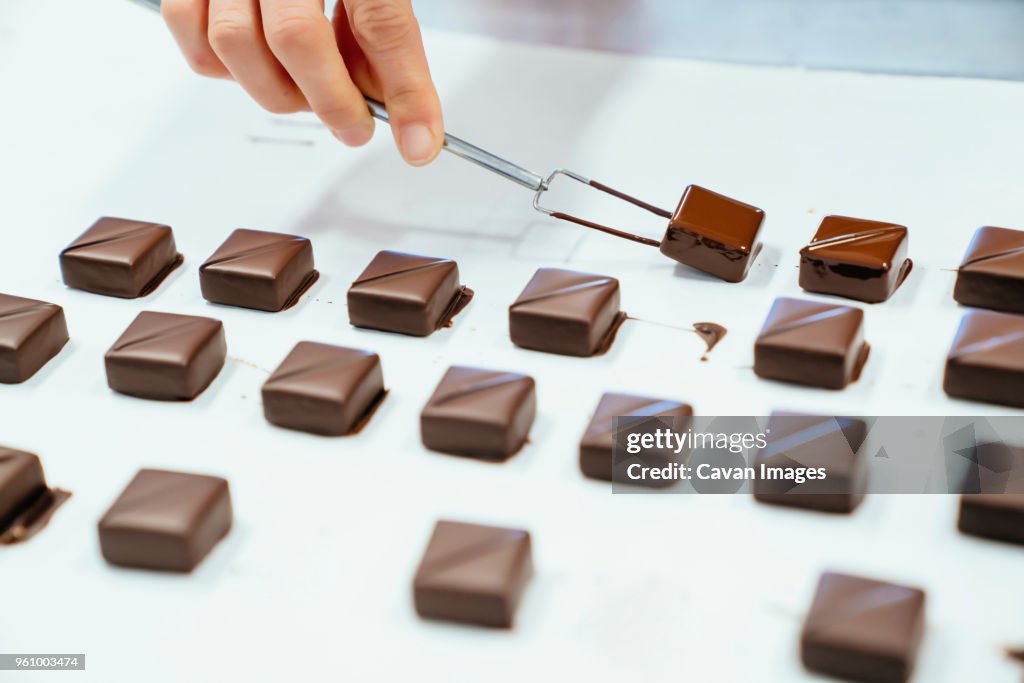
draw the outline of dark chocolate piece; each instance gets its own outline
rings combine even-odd
[[[889,223],[831,215],[823,218],[811,242],[801,250],[799,284],[806,291],[834,295],[875,304],[888,300],[906,278],[912,267],[912,262],[906,258],[908,249],[908,231],[906,227]]]
[[[532,377],[515,373],[453,366],[445,374],[421,413],[421,435],[424,446],[435,451],[484,459],[504,459],[518,452],[526,441],[536,413],[535,383]]]
[[[0,446],[0,531],[7,529],[15,518],[35,499],[47,489],[46,483],[42,466],[38,457],[33,454]]]
[[[988,494],[965,494],[961,496],[957,529],[966,534],[1024,545],[1024,493],[990,493]]]
[[[851,513],[864,498],[868,476],[866,460],[857,453],[866,438],[867,424],[861,419],[774,412],[769,420],[766,431],[766,447],[758,452],[753,465],[759,476],[763,469],[773,474],[771,479],[758,476],[753,485],[754,498],[761,502],[838,513]],[[805,478],[808,469],[825,469],[827,478],[798,480],[797,475],[802,468]]]
[[[807,669],[830,676],[873,683],[904,683],[910,678],[924,631],[925,593],[919,589],[826,571],[820,578],[813,601],[803,626],[800,645],[802,662]]]
[[[350,321],[354,326],[418,336],[427,336],[450,323],[451,319],[467,305],[473,294],[471,290],[460,285],[458,265],[451,259],[428,257],[391,251],[380,251],[348,290],[347,299]]]
[[[413,594],[416,611],[421,617],[503,628],[511,627],[524,590],[533,572],[531,537],[528,531],[450,521],[438,521],[413,580]]]
[[[571,356],[591,356],[604,351],[609,347],[624,316],[620,310],[619,282],[615,278],[552,268],[542,268],[537,271],[509,310],[510,336],[513,343],[524,348]]]
[[[745,279],[762,246],[759,236],[765,215],[763,210],[695,185],[690,185],[685,190],[675,213],[671,219],[660,248],[661,253],[681,263],[731,282],[739,282]]]
[[[152,469],[141,469],[98,523],[102,556],[111,564],[129,567],[184,572],[189,572],[202,561],[232,527],[232,508],[227,480],[218,477]]]
[[[271,232],[237,229],[228,238],[200,268],[200,281],[203,297],[210,302],[272,312],[277,312],[295,303],[318,278],[318,273],[314,268],[314,260],[311,242],[303,237]]]
[[[110,388],[121,393],[144,398],[163,400],[191,400],[204,391],[221,370],[226,358],[226,345],[222,322],[218,320],[202,317],[142,311],[105,355],[107,378]]]
[[[149,294],[184,260],[177,251],[172,230],[168,225],[106,217],[98,220],[82,235],[61,252],[60,261],[63,280],[67,286],[99,294],[124,298],[136,298]]]
[[[604,393],[579,444],[579,462],[582,473],[589,478],[610,481],[629,482],[624,468],[615,468],[616,427],[615,418],[620,417],[641,418],[645,417],[660,418],[657,422],[658,428],[671,428],[676,434],[685,432],[693,412],[691,405],[680,402],[618,393]],[[677,459],[672,451],[659,455],[655,449],[645,449],[644,455],[649,459],[661,457],[666,461],[661,463],[649,462],[645,464],[654,467],[662,467]],[[635,431],[639,426],[638,421],[629,421],[629,431]]]
[[[0,383],[20,383],[29,379],[62,349],[69,339],[64,313],[62,307],[46,302],[0,294]]]
[[[986,311],[969,311],[964,316],[947,358],[943,386],[945,393],[952,397],[1024,408],[1024,316]]]
[[[262,387],[264,415],[269,422],[282,427],[328,436],[348,435],[366,418],[384,394],[383,377],[379,356],[372,352],[311,342],[299,342]]]
[[[868,355],[869,347],[863,338],[863,312],[857,308],[789,298],[779,298],[774,303],[755,345],[754,371],[759,377],[831,389],[840,389],[857,380]]]
[[[977,230],[960,266],[953,295],[955,300],[963,305],[1024,314],[1024,231],[987,226]]]

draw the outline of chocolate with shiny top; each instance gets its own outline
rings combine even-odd
[[[225,479],[206,475],[151,469],[141,469],[98,523],[101,554],[111,564],[136,568],[183,572],[191,572],[230,530],[233,516],[228,484]]]
[[[69,337],[63,310],[60,306],[42,301],[0,294],[0,383],[20,383],[29,379],[60,351],[68,341]]]
[[[975,310],[965,314],[947,357],[943,386],[945,393],[952,397],[1024,408],[1024,316],[989,311]]]
[[[997,227],[985,226],[976,232],[959,268],[953,298],[962,305],[1016,313],[1024,313],[1024,231]]]
[[[500,628],[509,628],[513,625],[517,609],[526,586],[533,573],[531,539],[529,531],[443,520],[437,523],[413,580],[413,595],[415,608],[420,617]]]
[[[863,336],[863,312],[857,308],[789,298],[780,298],[775,301],[755,344],[754,371],[759,377],[830,389],[841,389],[858,379],[870,349]]]
[[[524,348],[571,356],[592,356],[607,349],[624,317],[620,309],[619,281],[615,278],[553,268],[542,268],[537,271],[509,310],[510,336],[513,343]]]
[[[448,369],[421,413],[421,436],[424,446],[435,451],[489,460],[502,460],[518,452],[526,442],[536,413],[535,383],[531,377],[515,373],[457,366]]]
[[[264,414],[268,421],[279,426],[326,436],[338,436],[351,433],[363,420],[382,397],[384,392],[382,369],[379,356],[372,352],[312,342],[299,342],[261,388]]]
[[[739,282],[745,279],[752,264],[761,250],[760,232],[765,215],[763,210],[696,185],[690,185],[686,189],[670,222],[660,248],[661,253],[681,263],[718,277],[729,282]]]
[[[226,342],[222,323],[218,320],[202,317],[144,311],[139,314],[104,356],[109,388],[124,394],[156,400],[191,400],[207,388],[223,367],[226,357]]]
[[[307,238],[285,234],[244,229],[234,231],[200,268],[200,281],[203,297],[210,302],[272,312],[277,312],[292,305],[318,278],[318,273],[314,268],[314,260],[311,242]]]
[[[124,298],[136,298],[149,294],[184,260],[177,251],[172,229],[162,224],[108,217],[102,217],[84,233],[61,252],[60,261],[63,280],[67,286],[99,294]]]
[[[882,302],[888,300],[906,278],[912,267],[912,262],[907,258],[908,244],[908,231],[906,227],[889,223],[838,216],[825,216],[810,243],[801,250],[799,285],[807,291],[834,295],[871,303]]]
[[[34,454],[3,447],[0,447],[0,532],[6,529],[18,514],[47,489],[43,468],[38,457]]]

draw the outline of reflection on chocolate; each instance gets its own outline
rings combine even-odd
[[[691,184],[684,192],[677,209],[670,222],[660,248],[663,254],[679,262],[731,282],[743,281],[762,247],[759,237],[765,214],[758,208]]]
[[[799,285],[807,291],[834,295],[871,303],[883,302],[889,299],[911,271],[912,262],[906,258],[908,247],[908,231],[906,227],[888,223],[838,216],[825,216],[809,245],[801,250]]]
[[[48,488],[39,458],[33,454],[0,446],[0,545],[8,545],[28,540],[45,527],[56,510],[71,495],[68,491]]]
[[[986,311],[969,311],[964,316],[947,358],[943,387],[945,392],[951,397],[1019,407],[1024,407],[1024,316]]]
[[[228,532],[232,524],[232,509],[227,480],[218,477],[152,469],[141,469],[98,523],[101,553],[110,564],[147,569],[188,572],[198,565]]]
[[[310,241],[303,237],[271,232],[240,229],[234,231],[200,268],[200,281],[203,298],[214,303],[275,312],[293,305],[318,278],[318,273],[314,268],[313,250]]]
[[[62,349],[69,339],[64,313],[60,306],[41,301],[0,294],[0,383],[10,384],[23,382],[29,379]]]
[[[513,343],[524,348],[571,356],[591,356],[607,350],[625,316],[620,310],[619,281],[614,278],[554,268],[542,268],[537,271],[509,310],[510,336]]]
[[[226,345],[222,322],[210,318],[143,311],[135,319],[105,355],[107,378],[110,388],[121,393],[144,398],[162,400],[191,400],[204,391],[222,369],[226,356]]]
[[[63,280],[67,286],[100,294],[125,298],[135,298],[148,295],[184,260],[177,251],[171,228],[165,225],[115,218],[103,217],[60,253],[60,261]]]
[[[438,521],[413,580],[413,594],[416,611],[421,617],[501,628],[511,628],[524,590],[533,572],[533,566],[530,533],[523,530],[448,521]]]
[[[963,305],[1024,314],[1024,231],[995,227],[982,227],[976,232],[959,269],[953,298]]]
[[[709,322],[699,322],[693,324],[693,331],[706,343],[706,351],[700,360],[707,361],[710,353],[717,345],[728,333],[728,329],[720,324]]]
[[[759,377],[831,389],[840,389],[857,380],[869,353],[869,347],[863,337],[863,313],[860,309],[789,298],[779,298],[775,302],[755,344],[755,372]]]
[[[919,589],[826,571],[820,578],[812,604],[804,622],[800,641],[801,659],[806,669],[834,677],[876,683],[905,683],[911,676],[924,631],[925,593]]]

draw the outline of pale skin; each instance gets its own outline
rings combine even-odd
[[[364,94],[384,102],[391,118],[394,139],[403,158],[414,167],[429,164],[441,150],[444,127],[439,99],[431,77],[418,23],[409,0],[338,0],[332,19],[325,16],[324,0],[162,0],[162,15],[192,69],[203,76],[235,80],[261,107],[277,115],[312,110],[342,143],[355,147],[369,142],[376,127],[364,101]]]

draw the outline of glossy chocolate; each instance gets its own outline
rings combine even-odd
[[[789,298],[779,298],[775,302],[755,344],[754,371],[759,377],[812,386],[840,390],[857,379],[868,355],[869,347],[863,337],[863,313],[860,309]]]
[[[947,358],[943,386],[945,393],[952,397],[1024,408],[1024,316],[978,310],[967,312],[963,318]]]
[[[457,366],[452,366],[445,374],[421,413],[421,434],[423,445],[432,450],[452,454],[491,460],[505,459],[520,450],[527,440],[536,412],[535,384],[533,378],[521,374]]]
[[[925,621],[925,593],[918,589],[855,576],[826,572],[820,578],[812,604],[804,622],[800,642],[801,659],[806,669],[833,677],[863,681],[867,683],[905,683],[911,676],[924,631]]]
[[[954,299],[963,305],[1009,312],[1024,313],[1024,231],[997,227],[982,227],[976,232],[960,266],[954,291]]]
[[[228,238],[200,268],[200,281],[203,297],[210,302],[272,312],[279,311],[294,304],[319,277],[314,265],[312,245],[308,239],[292,235],[243,229],[237,229]]]
[[[0,383],[12,384],[27,381],[62,349],[69,339],[64,313],[62,307],[46,302],[0,294]]]
[[[149,294],[184,260],[177,251],[172,230],[168,225],[106,217],[100,219],[61,253],[60,261],[63,280],[67,286],[99,294],[125,298],[136,298]]]
[[[142,311],[104,356],[109,387],[118,392],[143,398],[162,400],[191,400],[207,388],[223,367],[226,357],[226,345],[222,322],[218,320],[202,317]]]
[[[279,426],[326,436],[348,435],[367,418],[384,393],[383,376],[379,356],[372,352],[311,342],[299,342],[261,388],[264,414],[268,421]]]
[[[725,337],[728,333],[728,329],[724,326],[717,323],[709,322],[698,322],[693,324],[693,330],[704,342],[706,346],[706,352],[701,358],[702,361],[707,361],[711,352]]]
[[[37,455],[0,446],[0,532],[6,530],[17,516],[47,489],[43,468]]]
[[[906,258],[908,250],[908,231],[906,227],[888,223],[838,216],[825,216],[809,245],[801,250],[799,284],[806,291],[834,295],[870,303],[883,302],[890,298],[912,269],[912,262]]]
[[[98,523],[101,554],[111,564],[129,567],[169,571],[188,572],[195,568],[230,530],[232,523],[232,508],[227,480],[218,477],[152,469],[141,469]]]
[[[354,326],[418,336],[428,336],[438,329],[449,325],[453,317],[467,305],[473,294],[472,290],[461,286],[457,263],[450,259],[421,256],[392,251],[380,251],[348,290],[347,299],[350,321]]]
[[[696,185],[690,185],[685,190],[675,213],[671,219],[660,248],[663,254],[681,263],[731,282],[739,282],[745,279],[762,246],[759,236],[765,215],[761,209],[730,198]]]
[[[533,573],[531,538],[528,531],[450,521],[438,521],[414,577],[413,592],[415,609],[421,617],[501,628],[511,628],[523,593]]]
[[[614,278],[554,268],[542,268],[537,271],[509,310],[510,336],[513,343],[524,348],[571,356],[591,356],[608,349],[624,316],[620,309],[619,281]]]

